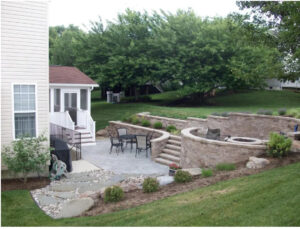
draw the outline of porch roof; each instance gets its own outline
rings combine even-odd
[[[80,84],[96,86],[100,86],[97,83],[85,74],[75,67],[65,66],[50,66],[49,69],[49,83],[52,84],[76,84],[76,85]]]

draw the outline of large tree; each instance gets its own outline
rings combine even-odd
[[[285,73],[283,76],[284,79],[289,79],[294,80],[299,78],[300,72],[300,2],[292,1],[241,1],[236,4],[242,9],[250,9],[253,16],[253,22],[260,25],[268,25],[272,34],[277,38],[279,50],[285,55],[284,64],[285,62]]]

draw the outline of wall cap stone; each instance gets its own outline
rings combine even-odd
[[[202,121],[205,122],[207,121],[207,119],[201,118],[191,117],[187,117],[187,120]]]
[[[159,137],[151,140],[151,142],[158,142],[164,140],[169,139],[170,135],[168,132],[155,129],[146,127],[144,127],[136,125],[125,123],[121,121],[109,121],[109,123],[114,124],[121,125],[134,128],[137,129],[151,131],[162,134],[163,135]]]
[[[208,118],[213,119],[219,119],[228,120],[229,118],[230,117],[217,116],[213,115],[209,115]]]
[[[248,114],[235,112],[231,112],[230,111],[229,116],[236,116],[253,117],[259,117],[269,119],[280,119],[290,121],[300,122],[300,119],[295,118],[291,117],[279,116],[268,115],[254,114]]]
[[[186,120],[171,118],[159,116],[149,115],[144,113],[150,113],[148,112],[143,112],[141,113],[136,114],[139,116],[144,116],[146,117],[160,119],[170,121],[185,123],[187,123],[187,122]]]
[[[229,142],[214,140],[204,138],[191,134],[191,130],[192,131],[199,129],[198,127],[190,127],[192,128],[187,128],[182,130],[181,133],[182,137],[191,139],[195,141],[202,142],[209,144],[211,144],[223,146],[237,146],[250,149],[265,149],[267,148],[266,145],[252,145],[244,144]],[[184,141],[185,140],[181,141],[184,142]]]

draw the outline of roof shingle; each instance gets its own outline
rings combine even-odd
[[[50,83],[61,84],[94,84],[92,85],[98,84],[85,74],[75,67],[63,66],[50,66],[49,69],[49,81]]]

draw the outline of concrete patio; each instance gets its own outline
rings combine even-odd
[[[96,145],[86,146],[82,146],[82,159],[87,161],[98,167],[102,168],[102,169],[114,172],[115,174],[138,175],[164,175],[168,174],[169,169],[168,167],[157,163],[151,160],[151,156],[149,154],[147,159],[145,152],[141,152],[136,158],[135,155],[135,144],[133,144],[133,148],[131,152],[129,143],[126,148],[124,146],[124,153],[120,150],[118,155],[116,152],[114,147],[111,154],[109,153],[111,144],[109,138],[106,139],[97,140]]]

